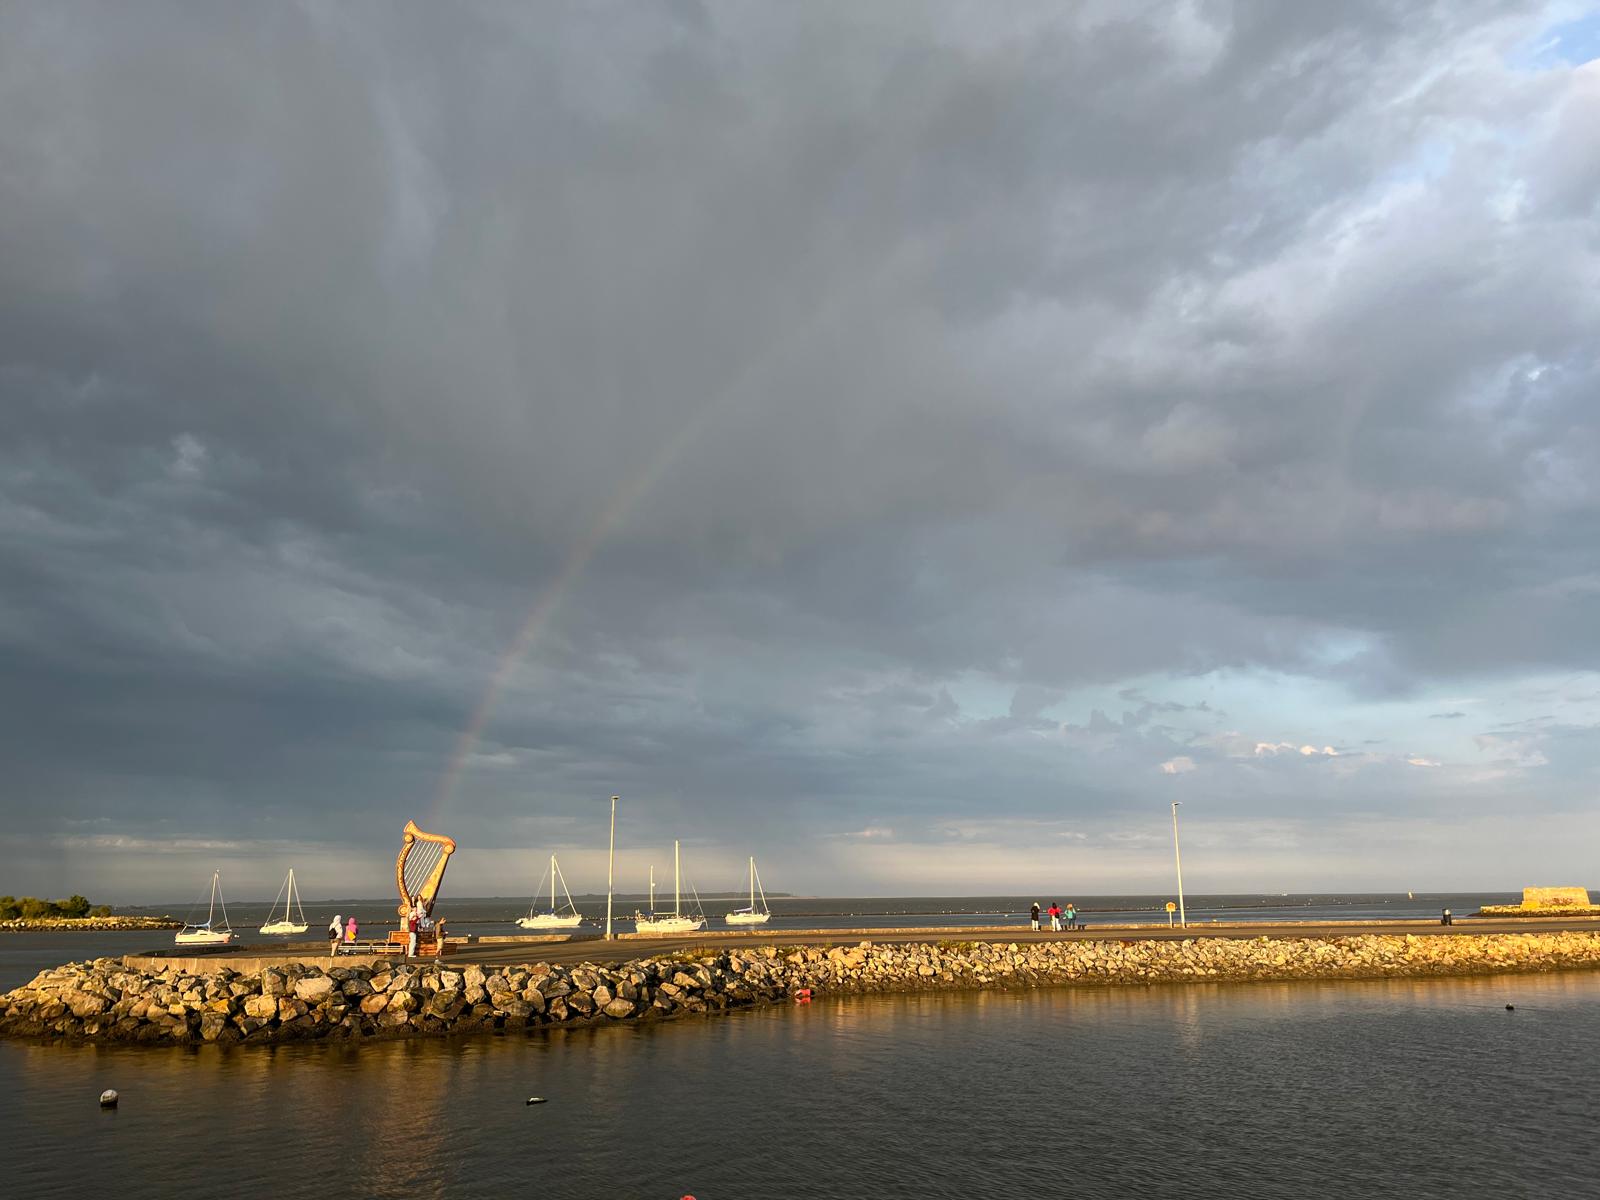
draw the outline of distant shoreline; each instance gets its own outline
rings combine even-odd
[[[0,921],[0,932],[106,932],[164,930],[175,930],[183,928],[183,922],[168,917],[109,916],[74,918],[65,917],[21,918]]]

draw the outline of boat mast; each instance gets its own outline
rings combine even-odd
[[[675,889],[674,916],[678,917],[680,913],[681,891],[681,882],[680,859],[679,843],[675,838]]]
[[[553,915],[556,911],[556,858],[552,853],[550,866],[551,882],[551,912]]]
[[[216,901],[216,895],[219,882],[220,871],[214,871],[213,882],[211,893],[210,904],[208,908],[208,916],[207,927],[211,927]]]
[[[655,888],[653,870],[653,863],[650,868],[649,897],[649,907],[651,916],[654,916],[654,896]]]
[[[753,855],[749,858],[750,874],[750,908],[753,914],[755,910],[755,872]]]

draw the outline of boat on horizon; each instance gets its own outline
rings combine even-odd
[[[282,917],[276,917],[278,904],[276,898],[268,917],[274,917],[258,929],[262,935],[281,935],[305,933],[308,928],[297,889],[294,870],[291,866],[278,896],[283,900]],[[291,919],[291,903],[299,919]]]
[[[228,920],[225,904],[220,891],[220,871],[214,871],[211,883],[207,920],[203,923],[185,922],[184,928],[175,935],[175,945],[225,945],[232,941],[234,935]],[[220,906],[222,910],[222,926],[218,928],[214,924],[216,909]]]
[[[749,860],[749,903],[748,907],[735,910],[725,915],[725,923],[731,926],[747,926],[765,924],[770,918],[771,914],[756,869],[753,856]],[[756,897],[759,890],[761,901],[757,908]]]
[[[705,928],[706,922],[703,912],[695,916],[683,915],[681,901],[681,857],[679,841],[674,841],[675,880],[674,908],[670,915],[654,913],[655,886],[652,865],[650,873],[650,915],[634,914],[636,932],[654,934],[671,934],[692,932]]]
[[[550,909],[544,912],[535,912],[532,906],[526,916],[517,919],[516,924],[525,929],[572,928],[579,926],[583,919],[572,900],[569,890],[561,873],[556,856],[552,853],[548,872],[550,880]],[[558,880],[567,900],[566,911],[558,910],[556,906],[556,888]],[[540,893],[543,889],[541,880]]]

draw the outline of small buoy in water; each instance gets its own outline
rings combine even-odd
[[[1514,1011],[1514,1005],[1508,1003],[1505,1006],[1506,1011]]]
[[[812,989],[807,987],[798,989],[794,994],[794,999],[796,1003],[809,1003],[812,998]]]
[[[118,1093],[113,1089],[107,1089],[100,1094],[99,1101],[100,1106],[104,1108],[112,1108],[117,1106],[119,1098]]]
[[[534,1096],[528,1098],[525,1103],[529,1106],[546,1103],[546,1099],[542,1097]]]

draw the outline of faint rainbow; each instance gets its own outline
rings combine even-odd
[[[916,268],[921,250],[916,240],[907,240],[887,254],[876,267],[860,276],[853,296],[832,295],[828,303],[818,303],[807,320],[794,322],[776,344],[748,365],[659,448],[641,470],[619,488],[569,554],[555,578],[539,595],[493,674],[485,692],[459,737],[439,784],[429,819],[437,827],[498,703],[523,660],[601,546],[643,496],[650,491],[714,415],[721,412],[742,395],[758,393],[754,385],[759,374],[779,360],[782,351],[796,348],[827,319],[848,327],[853,323],[852,300],[872,310],[876,287],[903,270]]]
[[[439,782],[429,819],[431,827],[437,827],[498,703],[524,659],[601,546],[645,493],[652,489],[715,412],[720,411],[727,400],[709,402],[657,450],[646,466],[621,486],[571,550],[554,579],[540,593],[492,675],[487,688],[457,740],[451,758]]]

